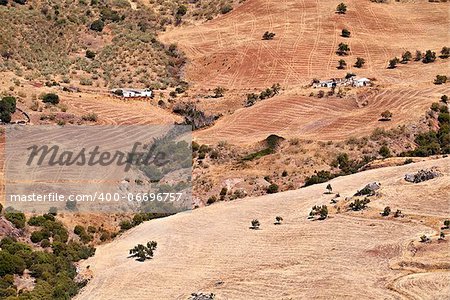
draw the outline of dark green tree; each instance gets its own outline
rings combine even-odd
[[[427,50],[422,60],[423,63],[431,63],[435,61],[436,59],[436,53],[430,50]]]
[[[364,58],[358,57],[357,58],[356,62],[354,66],[357,68],[362,68],[365,63],[365,62]]]
[[[340,59],[338,62],[337,70],[338,69],[345,69],[347,65],[346,61],[344,59]]]
[[[341,3],[337,6],[336,11],[339,14],[345,14],[347,10],[347,6],[343,3]]]
[[[343,29],[342,30],[341,36],[346,38],[350,37],[351,33],[348,29],[345,28]]]

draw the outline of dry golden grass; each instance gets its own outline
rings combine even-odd
[[[369,209],[361,212],[343,212],[337,215],[332,207],[328,220],[314,221],[306,219],[310,209],[315,204],[328,204],[333,196],[323,194],[326,183],[298,190],[255,198],[220,203],[204,208],[145,223],[127,232],[111,243],[98,248],[95,256],[82,263],[82,269],[89,265],[93,278],[77,299],[181,299],[186,299],[193,291],[212,292],[220,299],[300,299],[309,298],[328,299],[333,298],[350,299],[443,299],[448,293],[449,260],[448,241],[436,241],[440,226],[449,213],[449,158],[401,166],[372,170],[332,180],[333,191],[341,193],[342,199],[352,195],[368,182],[381,181],[380,197],[375,197],[369,205]],[[128,250],[138,243],[145,243],[150,240],[158,241],[158,247],[154,259],[143,263],[127,258]],[[403,180],[403,174],[438,165],[445,176],[415,185]],[[404,218],[380,217],[379,213],[386,204],[405,213]],[[262,223],[260,230],[249,230],[250,222],[255,217]],[[423,233],[433,237],[429,245],[417,242]],[[283,225],[272,225],[277,215],[284,217]]]

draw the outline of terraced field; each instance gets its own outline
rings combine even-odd
[[[65,98],[66,102],[69,107],[69,112],[81,115],[89,113],[96,113],[99,119],[98,124],[118,125],[116,124],[125,125],[171,124],[175,122],[181,122],[182,118],[147,102],[134,100],[126,101],[114,98],[108,95],[100,94],[89,94],[85,93],[81,97],[75,96],[69,96]]]
[[[302,299],[306,298],[329,299],[443,299],[448,294],[449,260],[449,241],[437,241],[438,227],[450,213],[449,193],[450,159],[446,158],[397,167],[391,167],[368,171],[331,181],[334,191],[339,192],[342,198],[351,196],[368,182],[381,181],[380,197],[373,198],[368,211],[332,213],[326,221],[313,221],[306,219],[310,209],[315,204],[328,204],[333,196],[323,194],[326,183],[298,190],[260,197],[220,203],[204,208],[145,223],[127,232],[112,243],[99,247],[94,257],[82,263],[81,270],[88,266],[93,278],[77,299],[145,299],[156,297],[160,299],[187,299],[192,292],[214,292],[218,299]],[[145,243],[150,240],[158,241],[158,248],[153,259],[142,263],[127,258],[129,248],[138,243]],[[415,185],[403,180],[403,174],[438,165],[445,176]],[[383,218],[378,215],[385,205],[402,209],[405,218]],[[250,221],[256,217],[261,223],[261,230],[249,230]],[[417,242],[422,234],[432,235],[432,242],[428,244]],[[272,225],[277,215],[284,217],[283,225]],[[428,216],[427,206],[435,204],[437,209]],[[399,197],[397,192],[408,197]]]
[[[186,77],[192,84],[194,90],[207,90],[221,85],[229,90],[223,101],[226,105],[240,93],[243,104],[246,93],[266,88],[277,82],[283,87],[282,95],[262,102],[254,107],[238,110],[231,115],[227,109],[224,117],[214,126],[197,134],[199,140],[206,143],[212,143],[223,140],[233,143],[253,143],[273,134],[323,140],[336,140],[369,134],[375,127],[394,127],[405,124],[417,123],[431,103],[437,101],[442,94],[450,93],[448,86],[434,86],[433,80],[437,74],[448,74],[450,60],[440,59],[430,65],[415,61],[400,65],[395,69],[387,69],[388,61],[395,57],[400,57],[407,50],[413,53],[430,49],[438,53],[449,41],[448,30],[439,30],[448,27],[450,3],[430,3],[426,1],[395,2],[391,1],[387,4],[374,3],[370,1],[345,1],[349,9],[345,15],[335,14],[335,8],[340,1],[311,0],[291,1],[273,1],[249,0],[230,13],[202,25],[177,28],[164,33],[161,37],[164,42],[176,42],[187,54],[189,61],[186,70]],[[324,99],[308,98],[300,95],[309,95],[301,89],[313,79],[343,78],[348,71],[372,79],[378,88],[372,90],[360,89],[342,99],[332,97]],[[340,42],[347,43],[351,49],[348,56],[340,57],[335,53]],[[382,124],[378,121],[381,112],[389,109],[394,115],[393,121]],[[224,106],[205,98],[201,103],[206,110],[210,107],[214,111]],[[364,58],[366,63],[362,69],[352,67],[358,56]],[[262,40],[262,34],[266,31],[277,33],[273,40]],[[337,61],[342,58],[346,60],[348,67],[344,70],[337,70]],[[340,37],[342,28],[350,29],[351,38]]]
[[[389,59],[400,57],[405,50],[411,51],[431,49],[437,52],[448,43],[448,35],[449,3],[430,3],[424,0],[407,3],[396,3],[382,4],[356,0],[345,1],[348,7],[346,15],[335,14],[335,9],[339,1],[316,0],[286,1],[274,1],[250,0],[228,14],[199,26],[182,27],[163,34],[161,38],[166,42],[177,42],[186,53],[190,61],[186,71],[187,79],[196,83],[198,87],[207,88],[222,86],[232,89],[253,88],[264,88],[278,82],[285,88],[307,83],[314,78],[342,77],[347,71],[352,70],[363,76],[377,78],[380,83],[391,83],[395,80],[409,79],[410,83],[424,80],[427,73],[423,68],[412,68],[403,65],[395,70],[386,70]],[[340,41],[347,43],[351,50],[348,56],[344,57],[349,66],[349,70],[336,70],[337,62],[340,58],[335,52]],[[366,66],[361,70],[351,67],[358,56],[366,59]],[[276,33],[275,39],[270,41],[261,40],[265,30]],[[344,38],[340,36],[342,28],[350,29],[351,38]],[[449,65],[441,65],[438,70],[444,71]],[[436,75],[432,73],[429,81]]]
[[[272,134],[277,134],[286,138],[293,137],[299,137],[307,139],[324,140],[338,140],[370,134],[376,127],[388,128],[400,125],[410,124],[412,120],[417,121],[421,118],[432,103],[439,99],[440,95],[449,91],[444,85],[440,87],[432,86],[422,89],[386,89],[374,92],[362,93],[353,97],[343,98],[318,99],[314,97],[309,97],[285,94],[260,102],[249,108],[238,109],[234,114],[223,117],[213,127],[197,132],[195,137],[200,141],[206,143],[216,143],[220,141],[226,141],[238,144],[254,143],[263,139]],[[392,122],[379,122],[380,114],[388,108],[394,115]]]

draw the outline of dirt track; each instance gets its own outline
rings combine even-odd
[[[441,299],[448,294],[448,277],[449,243],[436,241],[437,231],[428,224],[438,224],[450,214],[449,192],[450,158],[373,170],[331,180],[334,191],[339,192],[344,199],[369,182],[381,181],[381,197],[371,201],[369,211],[332,214],[326,221],[311,221],[306,218],[311,207],[316,204],[328,204],[333,195],[323,195],[326,183],[298,190],[261,197],[219,203],[208,207],[145,223],[129,231],[110,244],[99,247],[95,256],[82,264],[89,265],[94,277],[77,299],[186,299],[193,292],[214,292],[218,299],[301,299],[308,298],[397,299],[402,298]],[[446,176],[415,185],[403,181],[404,173],[438,165]],[[128,251],[134,244],[157,240],[158,248],[153,260],[142,263],[127,258]],[[402,210],[406,217],[401,219],[382,219],[378,213],[386,205]],[[422,234],[432,235],[433,243],[423,245],[417,241]],[[249,230],[250,221],[256,217],[261,223],[261,230]],[[430,212],[423,210],[433,203],[437,206],[431,216],[419,216]],[[284,224],[279,226],[272,225],[277,214],[284,218]],[[420,262],[428,266],[421,269]]]

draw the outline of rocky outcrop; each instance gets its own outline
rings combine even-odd
[[[432,168],[430,169],[424,169],[420,170],[416,173],[408,174],[405,175],[405,180],[409,182],[415,183],[419,183],[425,181],[433,179],[440,176],[441,175],[437,168]]]

